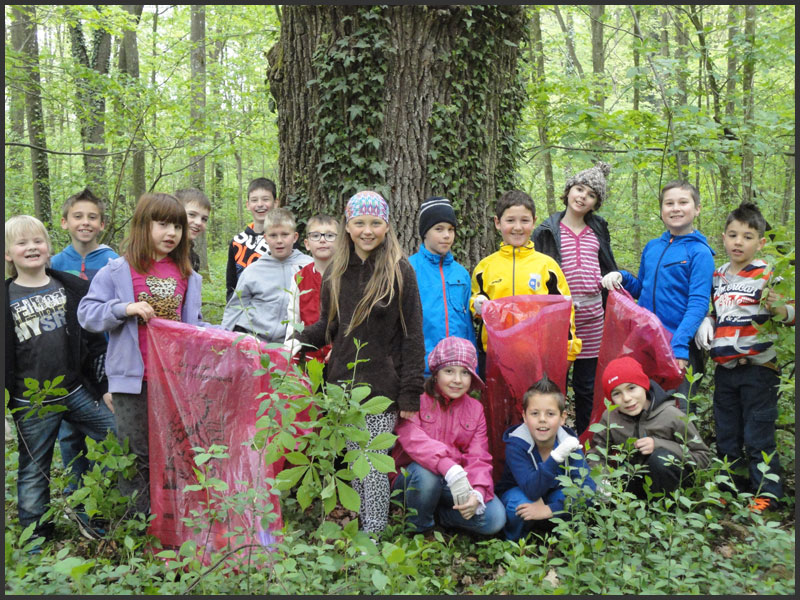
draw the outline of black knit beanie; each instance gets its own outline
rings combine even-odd
[[[456,227],[456,219],[454,211],[450,202],[447,198],[441,197],[430,197],[423,202],[420,206],[419,215],[419,229],[420,237],[424,240],[425,235],[429,229],[438,223],[442,222],[446,222]]]

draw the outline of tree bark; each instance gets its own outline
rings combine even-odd
[[[20,47],[14,49],[23,54],[22,70],[24,75],[22,84],[25,95],[25,114],[28,126],[28,137],[30,146],[33,187],[34,209],[35,215],[47,226],[52,225],[52,214],[50,192],[49,167],[41,95],[41,85],[39,69],[39,53],[37,37],[36,10],[35,5],[11,7],[14,20],[20,24],[22,33]]]
[[[592,96],[592,104],[604,112],[604,105],[605,95],[603,90],[602,79],[604,75],[604,30],[602,21],[604,14],[605,5],[597,4],[590,7],[591,25],[592,65],[594,80],[593,85],[595,90]]]
[[[790,148],[791,155],[784,155],[785,165],[785,181],[782,201],[780,213],[780,223],[785,226],[788,225],[792,206],[794,205],[794,190],[795,168],[795,159],[794,154],[796,145],[792,144]]]
[[[84,161],[87,183],[99,198],[106,197],[105,158],[105,94],[101,81],[109,72],[111,49],[111,35],[104,27],[97,27],[92,34],[91,47],[87,48],[82,24],[76,16],[69,27],[71,47],[74,60],[79,64],[83,71],[78,71],[74,74],[77,96],[76,112],[80,122],[80,130],[84,153]]]
[[[134,113],[134,119],[129,121],[129,134],[133,136],[131,183],[131,190],[133,198],[137,199],[146,192],[145,157],[142,136],[142,123],[138,120],[144,118],[144,110],[141,108]],[[120,48],[119,63],[119,70],[134,80],[134,89],[138,89],[140,76],[138,42],[136,28],[124,30]],[[139,24],[144,5],[123,5],[124,10],[133,15],[136,26]]]
[[[193,162],[189,172],[193,186],[201,190],[205,190],[205,167],[204,148],[206,124],[205,114],[206,110],[206,26],[205,5],[191,5],[191,28],[190,37],[192,45],[190,58],[191,68],[191,107],[190,111],[191,127],[195,133],[190,140],[190,145],[195,154],[190,153],[190,158]],[[208,273],[207,240],[205,234],[197,237],[194,242],[194,248],[200,258],[200,270],[204,273]]]
[[[738,64],[736,46],[736,41],[739,31],[738,26],[738,11],[736,5],[729,5],[727,15],[728,43],[725,113],[724,131],[730,131],[735,124],[735,106],[736,80]],[[720,196],[723,202],[727,204],[733,200],[736,194],[736,186],[731,176],[729,160],[726,155],[721,158],[719,167],[720,173]]]
[[[676,75],[678,92],[677,97],[677,104],[683,107],[688,105],[688,88],[687,83],[690,73],[688,65],[688,54],[687,49],[689,45],[689,39],[687,33],[681,24],[679,15],[676,13],[673,17],[675,28],[675,58],[678,62]],[[678,151],[678,164],[683,167],[689,165],[689,159],[688,152],[684,151]],[[681,168],[678,172],[678,178],[684,180],[687,176],[685,169]]]
[[[391,221],[406,252],[415,252],[420,241],[415,233],[418,205],[431,194],[449,196],[459,216],[459,238],[455,256],[470,266],[495,246],[493,229],[485,226],[491,219],[494,200],[513,185],[516,162],[516,133],[523,94],[517,65],[518,47],[526,21],[520,6],[407,6],[377,7],[287,5],[283,9],[280,41],[268,52],[270,89],[277,103],[280,148],[279,181],[285,203],[302,218],[321,210],[340,216],[348,197],[358,189],[371,188],[383,193],[391,205]]]
[[[546,119],[547,99],[540,101],[535,101],[537,120],[537,127],[540,143],[542,147],[544,167],[546,194],[546,204],[548,214],[553,214],[557,209],[555,197],[555,190],[552,163],[552,155],[549,146],[549,134]],[[534,83],[538,86],[544,86],[545,76],[544,54],[542,40],[540,9],[537,5],[531,9],[532,14],[531,21],[532,45],[531,51],[534,56],[533,61],[535,68],[532,73]]]
[[[23,77],[11,77],[7,75],[3,82],[6,90],[6,96],[9,100],[9,114],[11,129],[11,141],[23,143],[25,134],[25,95],[23,89]],[[13,20],[10,27],[11,47],[17,52],[21,52],[25,42],[25,25],[19,15],[19,8],[13,8],[12,13]],[[8,148],[8,168],[12,171],[23,169],[24,159],[24,147],[18,146]],[[21,73],[23,71],[14,69],[17,73]]]
[[[745,124],[743,138],[742,165],[742,193],[743,201],[749,202],[753,201],[754,195],[753,185],[754,159],[751,142],[754,113],[754,92],[755,52],[756,6],[748,3],[745,7],[745,50],[743,60],[743,80],[742,84],[744,108],[743,120]]]
[[[639,176],[639,170],[635,167],[632,172],[631,187],[631,196],[633,223],[633,256],[640,256],[642,248],[639,198],[638,194]],[[640,78],[639,74],[640,64],[640,51],[639,49],[640,41],[635,38],[632,43],[633,55],[633,61],[635,73],[633,84],[633,105],[632,107],[635,114],[639,109],[640,99]],[[636,20],[640,21],[640,11],[638,8],[635,12]],[[636,135],[638,147],[639,136]]]

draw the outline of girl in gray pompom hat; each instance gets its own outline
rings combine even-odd
[[[610,243],[610,236],[607,222],[595,213],[608,196],[606,178],[610,172],[610,165],[599,161],[595,166],[580,172],[567,179],[562,197],[566,209],[552,215],[534,230],[533,237],[535,249],[552,257],[558,262],[567,280],[574,303],[576,334],[583,344],[581,352],[573,364],[571,382],[575,399],[575,428],[579,435],[588,427],[593,404],[594,378],[602,335],[606,294],[601,285],[602,276],[617,269]]]

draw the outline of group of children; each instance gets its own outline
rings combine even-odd
[[[718,453],[737,465],[749,463],[749,477],[734,478],[740,490],[764,494],[761,507],[783,496],[780,483],[764,477],[758,466],[763,452],[774,454],[778,372],[772,343],[752,327],[772,317],[793,324],[794,308],[769,289],[770,269],[753,256],[763,246],[766,224],[758,209],[745,203],[729,216],[723,240],[731,261],[714,271],[713,251],[692,224],[700,209],[698,190],[686,182],[669,183],[660,193],[661,217],[668,231],[646,245],[637,277],[616,268],[607,222],[595,213],[607,196],[608,165],[600,163],[567,179],[562,198],[566,208],[535,229],[536,211],[531,197],[516,189],[498,198],[494,223],[503,241],[498,251],[480,261],[471,275],[451,255],[458,220],[449,199],[434,196],[421,203],[419,217],[420,250],[406,259],[392,225],[389,203],[376,191],[361,191],[350,198],[340,222],[325,214],[308,219],[304,243],[311,257],[295,248],[298,236],[294,215],[279,206],[274,182],[260,178],[250,183],[247,206],[254,221],[231,241],[226,279],[228,298],[221,326],[285,345],[289,352],[324,361],[327,381],[370,384],[372,393],[393,400],[385,412],[365,419],[370,438],[391,431],[399,437],[392,451],[399,472],[387,476],[372,468],[365,478],[352,481],[361,499],[361,528],[375,534],[386,528],[392,490],[400,490],[416,531],[431,529],[435,522],[483,534],[503,533],[512,540],[550,524],[552,515],[564,514],[566,501],[558,475],[566,473],[586,492],[581,501],[591,502],[593,453],[585,460],[577,436],[588,427],[608,289],[623,287],[657,315],[672,335],[672,349],[680,364],[702,371],[702,347],[718,362],[714,402]],[[211,206],[199,190],[146,194],[137,202],[122,258],[96,242],[104,226],[103,203],[87,190],[67,201],[62,222],[73,242],[62,254],[73,263],[52,262],[80,277],[48,268],[50,249],[46,229],[32,217],[15,217],[6,222],[7,310],[6,375],[20,441],[19,507],[22,525],[41,520],[50,496],[47,481],[56,433],[63,420],[77,429],[63,439],[101,438],[113,430],[136,456],[137,477],[119,483],[138,513],[149,513],[149,470],[147,420],[147,323],[153,316],[204,325],[200,311],[200,280],[190,242],[205,229]],[[470,394],[482,389],[487,337],[480,318],[487,301],[519,294],[559,294],[573,299],[566,358],[572,365],[571,383],[575,396],[576,431],[566,427],[565,382],[536,381],[522,399],[521,424],[506,431],[505,471],[493,474],[483,405]],[[634,437],[630,458],[647,465],[651,493],[673,490],[710,462],[710,452],[685,414],[688,384],[675,391],[662,390],[629,355],[613,360],[600,375],[605,397],[612,403],[600,420],[607,426],[591,440],[605,463],[614,447]],[[43,421],[23,418],[30,405],[24,379],[51,380],[63,372],[68,395],[45,398],[64,405],[68,411],[46,414]],[[632,479],[628,488],[644,498],[644,478]],[[773,456],[766,472],[781,474],[777,456]],[[80,461],[72,460],[73,473],[79,478]],[[39,533],[48,534],[47,523],[38,523]],[[302,332],[288,323],[303,322]]]

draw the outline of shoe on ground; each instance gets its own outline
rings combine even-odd
[[[65,509],[65,515],[77,525],[82,536],[87,539],[92,540],[96,540],[102,538],[105,534],[105,530],[101,528],[95,528],[90,521],[87,514],[82,511],[76,511],[68,506]]]
[[[766,510],[773,510],[777,508],[777,503],[770,498],[766,497],[753,497],[748,507],[750,511],[756,513],[760,513]]]

